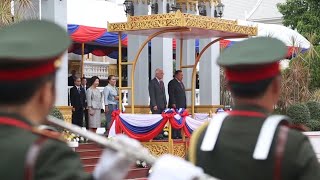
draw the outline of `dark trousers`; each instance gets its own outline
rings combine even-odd
[[[172,136],[170,136],[174,139],[181,139],[182,138],[181,134],[181,130],[172,128]]]
[[[85,125],[86,129],[89,129],[89,118],[88,109],[85,109],[84,111]]]
[[[83,109],[82,107],[80,108],[76,108],[76,109],[72,114],[72,124],[73,124],[77,125],[81,127],[83,126]]]
[[[152,115],[153,114],[162,114],[162,113],[164,110],[164,108],[160,108],[156,111],[152,109],[154,108],[151,108]]]

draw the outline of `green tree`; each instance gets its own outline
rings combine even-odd
[[[318,45],[320,41],[320,1],[318,0],[288,0],[284,3],[281,3],[277,5],[279,10],[283,15],[283,23],[284,25],[292,28],[293,29],[297,29],[300,33],[306,37],[309,34],[315,34],[316,38],[314,44]]]

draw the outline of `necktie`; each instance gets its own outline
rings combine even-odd
[[[79,95],[80,93],[80,88],[77,88]]]
[[[160,89],[163,90],[164,89],[164,85],[163,81],[159,81],[160,85]]]
[[[184,82],[180,82],[180,84],[183,90],[185,89],[185,87],[183,83]]]

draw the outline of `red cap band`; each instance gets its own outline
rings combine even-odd
[[[0,69],[0,81],[19,81],[30,80],[38,78],[52,73],[56,71],[57,67],[59,67],[61,62],[61,60],[56,58],[49,61],[48,62],[37,66],[38,65],[33,66],[33,67],[14,69],[6,70],[8,69]]]
[[[278,62],[270,64],[261,66],[255,66],[254,68],[242,69],[235,69],[227,68],[225,69],[226,79],[231,82],[244,83],[250,83],[271,78],[279,74],[280,72],[280,66],[279,62]]]

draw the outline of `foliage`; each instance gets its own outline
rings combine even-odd
[[[305,102],[309,100],[311,94],[308,87],[309,87],[310,81],[310,72],[308,66],[306,66],[306,63],[304,59],[300,56],[299,56],[293,60],[292,59],[288,69],[282,72],[282,76],[281,91],[279,102],[278,101],[277,107],[284,111],[291,105]]]
[[[282,3],[277,5],[280,13],[283,14],[283,23],[284,25],[292,28],[293,29],[297,29],[302,35],[307,36],[307,34],[314,33],[316,37],[316,42],[315,40],[314,44],[319,44],[320,40],[320,27],[319,29],[320,22],[320,1],[318,0],[288,0],[284,3]]]
[[[311,119],[318,120],[320,119],[320,103],[315,101],[310,101],[306,103],[307,108],[308,107],[310,114]]]
[[[51,112],[50,115],[62,120],[64,120],[64,119],[63,115],[57,107],[54,107]]]
[[[296,104],[289,106],[289,107],[287,111],[287,115],[292,119],[293,124],[305,124],[310,121],[310,114],[309,110],[307,106],[303,104]]]
[[[277,115],[284,115],[285,113],[281,108],[277,107],[278,108],[275,108],[273,112],[272,113],[272,114]]]
[[[318,120],[311,119],[311,120],[306,123],[306,125],[309,129],[310,128],[311,131],[320,131],[320,121]]]
[[[313,92],[311,97],[310,100],[315,101],[316,101],[320,102],[320,89],[318,89]]]
[[[309,88],[313,91],[320,88],[320,46],[316,46],[318,47],[311,47],[309,51],[306,56],[306,59],[310,60],[308,61],[310,65],[310,79],[311,79]],[[310,38],[313,39],[315,38]]]
[[[65,120],[64,119],[63,115],[57,107],[54,107],[51,111],[50,115],[55,117],[61,120]],[[50,124],[50,126],[54,127],[56,129],[60,132],[63,132],[64,130],[64,129],[58,126]]]

